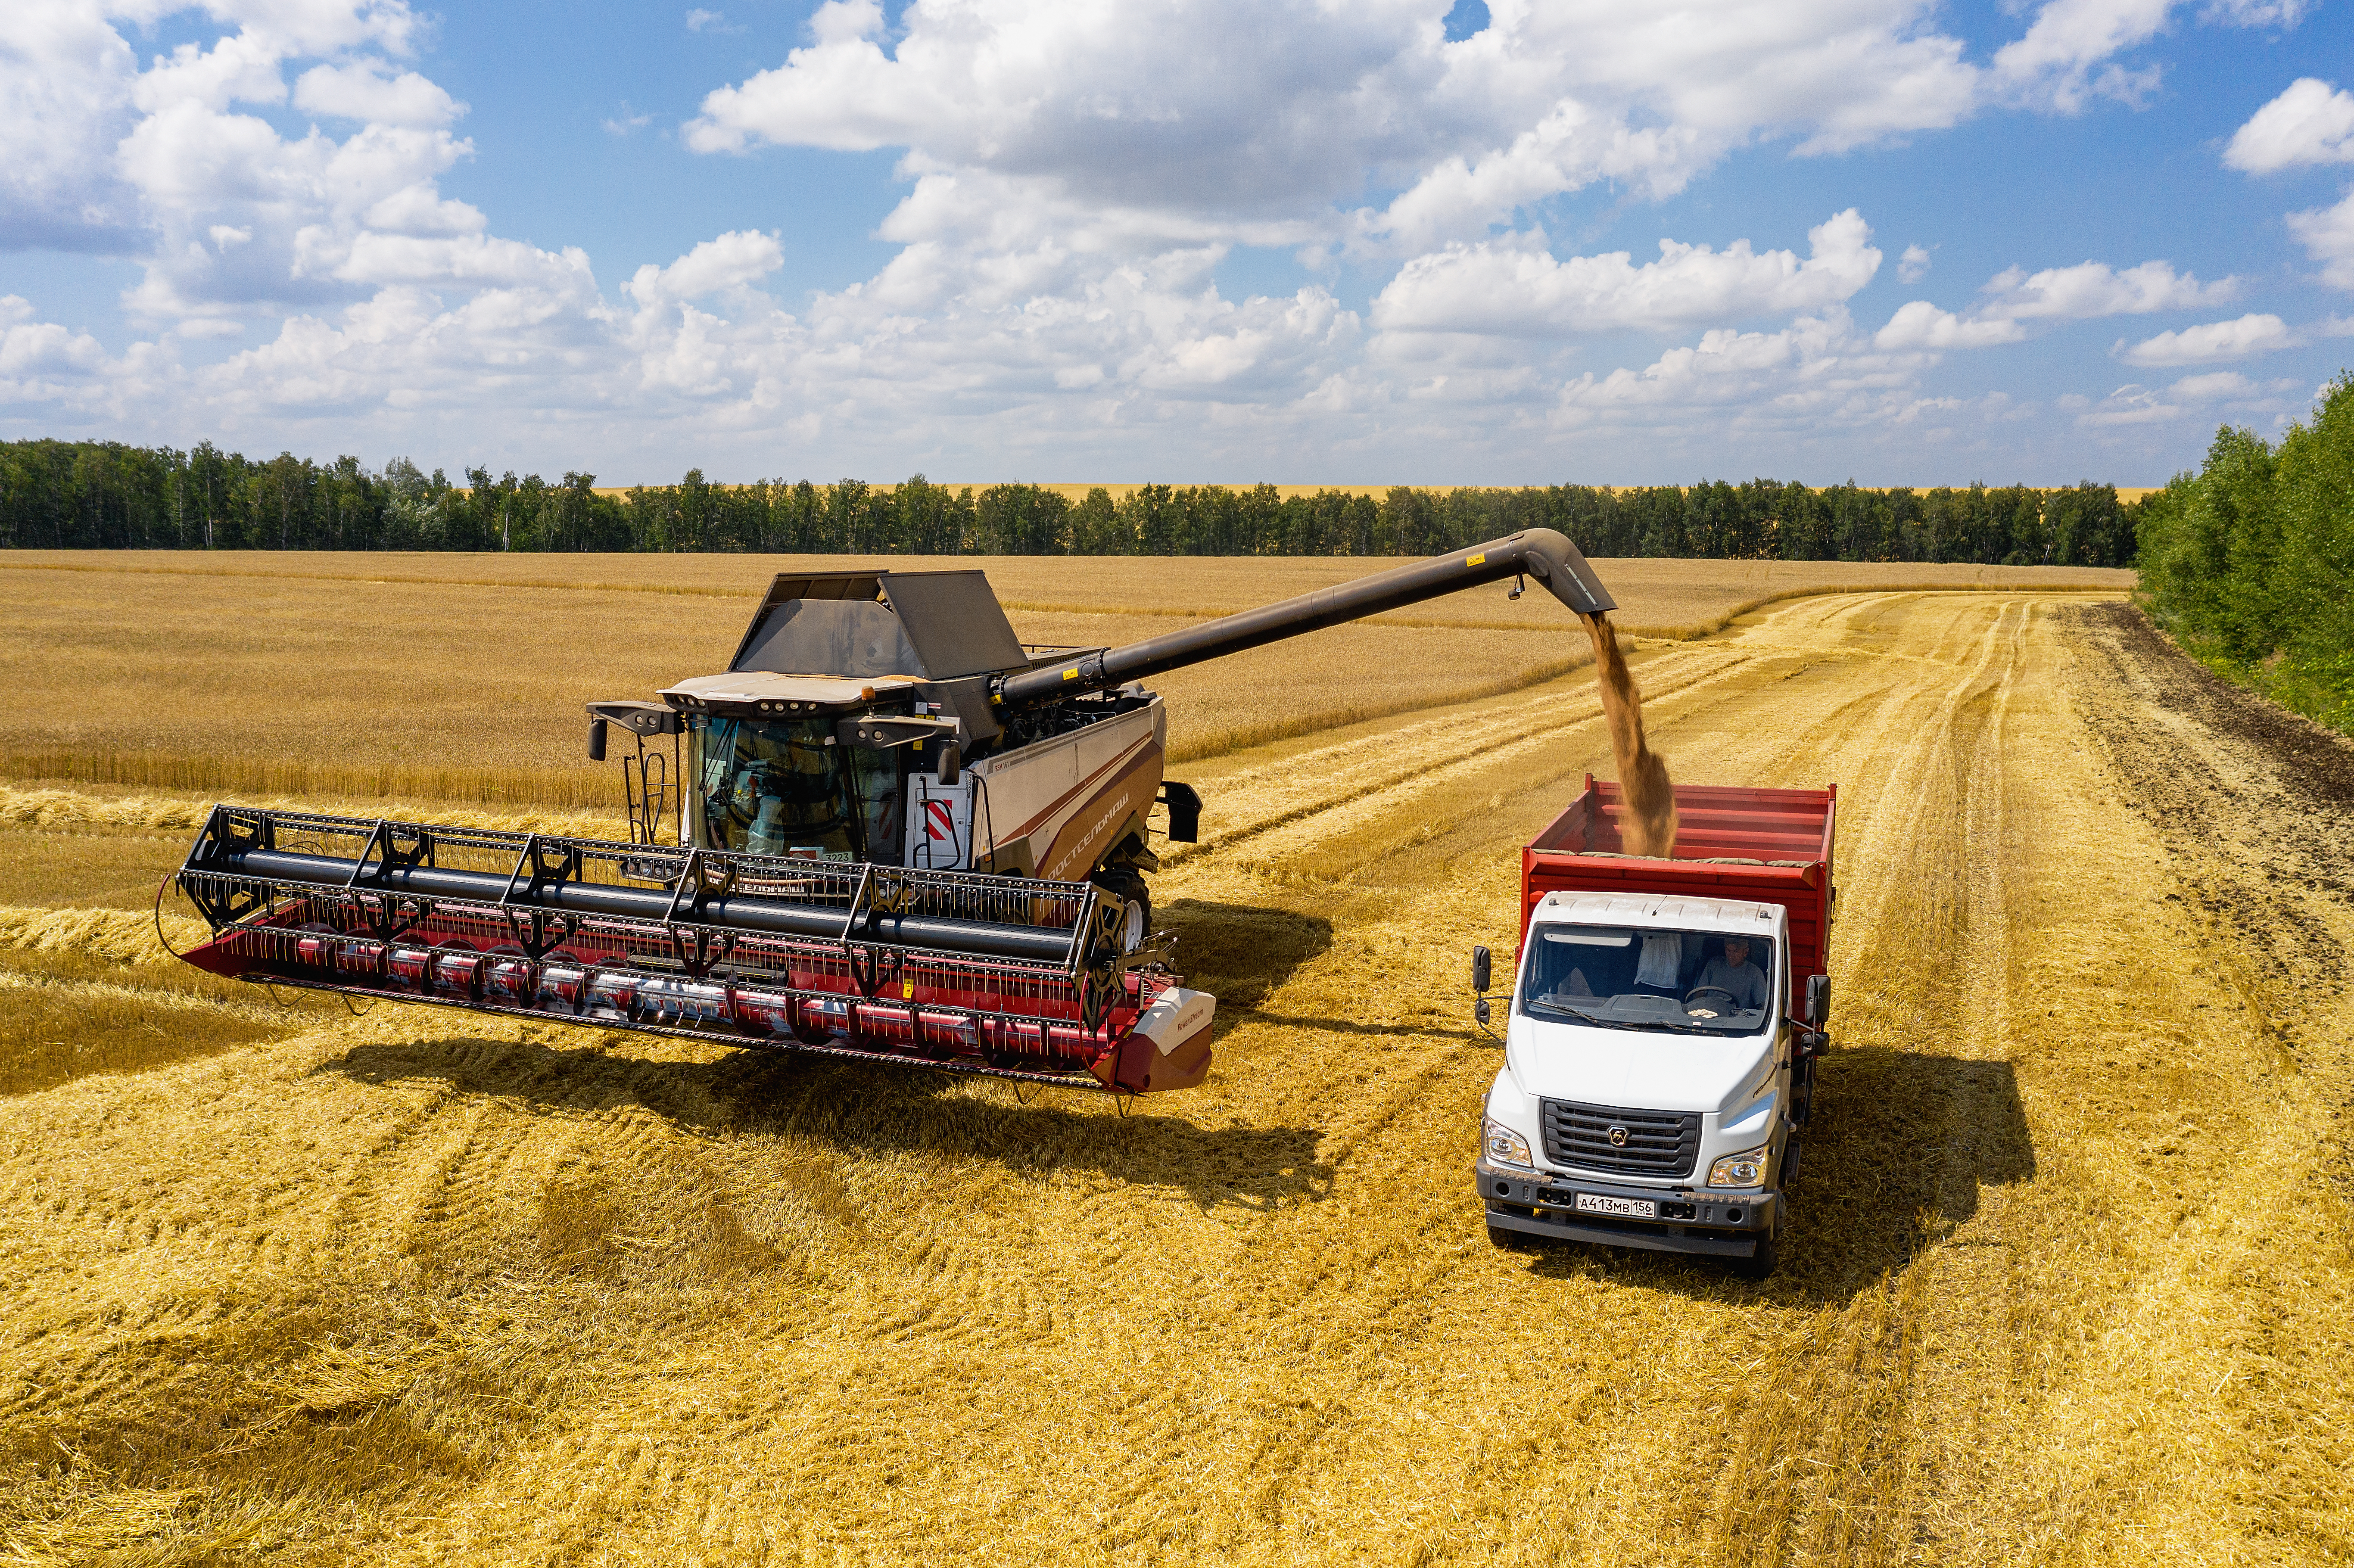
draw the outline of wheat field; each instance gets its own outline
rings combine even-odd
[[[588,807],[612,799],[612,773],[584,762],[584,701],[646,697],[674,680],[722,669],[775,573],[879,566],[983,568],[1027,641],[1114,646],[1396,565],[1356,559],[510,556],[15,551],[0,561],[0,615],[18,634],[0,644],[0,685],[16,694],[16,721],[0,742],[0,778],[208,792]],[[1557,604],[1540,591],[1515,601],[1500,584],[1164,676],[1172,758],[1182,762],[1295,734],[1526,687],[1576,667],[1589,656]],[[1853,584],[1956,587],[1994,581],[2115,590],[2131,573],[2045,568],[1645,561],[1603,563],[1623,605],[1619,624],[1638,643],[1699,637],[1765,601]]]
[[[1840,788],[1833,1030],[1781,1272],[1763,1286],[1651,1254],[1491,1251],[1469,1186],[1479,1103],[1498,1055],[1468,1022],[1469,945],[1513,946],[1517,849],[1609,755],[1587,674],[1204,752],[1182,770],[1206,799],[1202,843],[1174,847],[1154,889],[1189,975],[1222,997],[1218,1064],[1205,1087],[1137,1106],[699,1044],[379,1004],[361,1015],[187,977],[163,958],[146,902],[202,810],[197,793],[132,784],[0,786],[0,1552],[58,1563],[2230,1563],[2346,1562],[2354,1353],[2346,997],[2354,753],[2213,686],[2116,600],[2028,583],[1931,594],[1897,586],[1790,599],[1637,654],[1653,740],[1682,780]],[[482,687],[427,641],[405,667],[468,727],[546,702],[521,664]],[[564,813],[449,804],[467,820],[562,826]],[[369,713],[293,692],[298,706],[365,736]],[[1690,603],[1740,606],[1698,563]],[[299,668],[299,652],[257,638],[255,668]],[[1303,642],[1294,680],[1325,678]]]

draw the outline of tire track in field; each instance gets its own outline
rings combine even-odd
[[[1455,1195],[1450,1192],[1439,1202],[1432,1212],[1443,1220],[1451,1218],[1456,1224],[1459,1225],[1463,1224],[1459,1212],[1459,1203],[1453,1201]],[[1833,705],[1833,712],[1841,712],[1852,706],[1852,702],[1840,702]],[[1435,1161],[1442,1167],[1452,1162],[1441,1157]],[[1285,1280],[1286,1285],[1291,1285],[1294,1281]]]
[[[1489,1255],[1466,1181],[1471,1122],[1492,1061],[1459,1030],[1461,947],[1511,918],[1508,829],[1553,800],[1548,784],[1426,853],[1381,825],[1426,810],[1435,794],[1405,789],[1354,816],[1343,788],[1299,818],[1298,845],[1172,867],[1164,897],[1214,892],[1244,904],[1299,899],[1275,874],[1312,853],[1361,885],[1327,900],[1334,947],[1298,968],[1228,1038],[1249,1067],[1126,1124],[1097,1104],[1020,1113],[969,1085],[929,1091],[803,1066],[721,1081],[665,1063],[408,1033],[376,1078],[317,1075],[301,1091],[375,1098],[446,1092],[452,1104],[354,1185],[350,1257],[375,1257],[413,1207],[396,1183],[368,1185],[480,1119],[452,1168],[455,1202],[504,1217],[479,1232],[436,1210],[429,1233],[508,1267],[550,1172],[572,1172],[667,1237],[639,1273],[610,1284],[475,1273],[434,1309],[553,1312],[599,1373],[536,1404],[477,1479],[370,1502],[384,1556],[529,1560],[915,1559],[981,1542],[1023,1561],[1756,1561],[1999,1558],[2003,1542],[1972,1534],[1988,1498],[2035,1502],[2054,1471],[2022,1448],[2012,1397],[2050,1401],[2078,1356],[2020,1305],[2051,1290],[2031,1266],[2053,1215],[1981,1177],[1966,1150],[1934,1151],[1931,1196],[1943,1214],[1923,1247],[1910,1215],[1843,1232],[1862,1200],[1839,1180],[1805,1192],[1787,1282],[1754,1291],[1681,1263],[1575,1254],[1531,1261]],[[1860,1154],[1893,1126],[1865,1115],[1904,1054],[1951,1060],[1956,1076],[1923,1149],[1982,1130],[1960,1092],[1993,1057],[2044,1045],[2020,1001],[2057,974],[2034,949],[2052,928],[2049,853],[2030,879],[1980,863],[2033,841],[2083,767],[2055,757],[2052,617],[2000,593],[1951,607],[1814,605],[1813,631],[1755,622],[1742,667],[1660,704],[1685,778],[1843,786],[1840,1007],[1847,1084],[1844,1179],[1903,1195]],[[819,1252],[809,1270],[727,1284],[677,1241],[704,1202],[785,1182],[806,1082],[876,1103],[832,1116],[811,1157],[837,1164],[875,1229],[864,1252]],[[1257,1207],[1183,1182],[1170,1153],[1278,1128],[1309,1134],[1310,1171],[1293,1182],[1222,1151],[1268,1199]],[[1975,1370],[1933,1364],[1941,1343],[1973,1334],[2020,1369],[1974,1404]],[[2068,1541],[2120,1542],[2119,1514],[2091,1510]],[[658,1282],[725,1309],[649,1308]],[[1505,789],[1456,758],[1442,789]],[[1784,1510],[1776,1536],[1741,1510],[1761,1491]],[[1870,1246],[1893,1238],[1902,1267],[1876,1277]],[[1492,778],[1533,773],[1534,750],[1499,760]],[[776,1108],[746,1109],[746,1083],[771,1086]],[[1447,998],[1444,1023],[1415,1009],[1416,996]],[[489,1337],[483,1356],[546,1352]]]
[[[1330,1312],[1331,1303],[1364,1305],[1378,1314],[1429,1291],[1430,1279],[1407,1277],[1395,1288],[1377,1293],[1363,1282],[1367,1275],[1362,1256],[1334,1264],[1331,1241],[1328,1235],[1307,1236],[1304,1231],[1294,1250],[1304,1255],[1305,1266],[1281,1270],[1263,1242],[1254,1247],[1254,1255],[1237,1266],[1250,1280],[1264,1282],[1269,1294],[1279,1296],[1288,1287],[1302,1299],[1294,1309],[1296,1321],[1310,1321]],[[1299,1425],[1301,1405],[1277,1400],[1269,1418],[1283,1429],[1254,1451],[1263,1457],[1246,1465],[1246,1473],[1267,1472],[1278,1484],[1254,1487],[1244,1494],[1281,1511],[1280,1504],[1303,1469],[1316,1467],[1304,1451],[1306,1435],[1346,1425],[1342,1415],[1326,1412],[1306,1426]],[[1401,1249],[1411,1257],[1427,1251],[1426,1236],[1382,1213],[1381,1236],[1367,1235],[1362,1252],[1378,1256],[1384,1244]],[[1172,1419],[1163,1411],[1172,1405],[1145,1407],[1151,1412],[1139,1423],[1143,1430],[1129,1433],[1129,1453],[1138,1441],[1166,1443]],[[1418,1207],[1442,1227],[1455,1223],[1456,1198],[1449,1182],[1447,1192],[1426,1198]],[[1183,1498],[1190,1495],[1187,1486],[1165,1483],[1166,1478],[1125,1489],[1140,1499]],[[1458,1128],[1427,1121],[1405,1124],[1419,1135],[1445,1143],[1456,1140]],[[1303,1273],[1331,1281],[1322,1288],[1304,1293],[1296,1289]],[[1245,1319],[1247,1330],[1265,1338],[1262,1314]],[[1291,1076],[1286,1086],[1295,1091],[1319,1092],[1314,1085]],[[1172,1453],[1171,1475],[1182,1475],[1188,1462]],[[1255,1506],[1251,1517],[1264,1523],[1266,1509]],[[1465,1075],[1475,1081],[1481,1074],[1477,1066]],[[1432,1156],[1448,1166],[1456,1162],[1440,1154]],[[1275,1223],[1278,1230],[1288,1222],[1279,1214]],[[1345,1062],[1333,1065],[1334,1073],[1345,1071]],[[1162,1517],[1159,1510],[1140,1527]],[[1159,1440],[1148,1436],[1147,1432],[1165,1434]],[[1303,1075],[1311,1081],[1320,1075],[1310,1071]],[[1346,1164],[1356,1164],[1355,1151]]]
[[[1311,1317],[1325,1311],[1327,1298],[1349,1298],[1356,1306],[1369,1308],[1376,1323],[1383,1314],[1364,1287],[1364,1257],[1345,1252],[1337,1257],[1327,1251],[1306,1278],[1271,1266],[1275,1260],[1262,1255],[1253,1258],[1253,1276],[1274,1278],[1278,1289],[1298,1304],[1291,1311]],[[1394,1228],[1385,1224],[1368,1233],[1357,1229],[1354,1215],[1341,1214],[1334,1219],[1366,1239],[1361,1253],[1374,1253],[1426,1240],[1433,1230],[1463,1226],[1462,1202],[1451,1191],[1435,1202],[1420,1205],[1420,1213],[1395,1217],[1412,1222]],[[1430,1282],[1426,1277],[1402,1278],[1389,1297],[1392,1302],[1421,1294]],[[1423,1164],[1444,1168],[1456,1162],[1437,1148],[1414,1151]],[[1460,1143],[1457,1128],[1442,1130],[1438,1141]],[[1335,1158],[1336,1176],[1347,1172],[1348,1152]],[[1260,1332],[1270,1335],[1281,1332],[1281,1319],[1265,1324]],[[1225,1483],[1220,1491],[1253,1485],[1246,1478]],[[1139,1496],[1154,1496],[1156,1487],[1139,1486]],[[1835,712],[1852,707],[1852,701],[1836,704]],[[1332,1150],[1332,1133],[1327,1132],[1325,1150]],[[1445,1249],[1418,1248],[1419,1256]],[[1386,1116],[1368,1119],[1386,1121]]]

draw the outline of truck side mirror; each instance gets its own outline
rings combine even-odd
[[[941,744],[937,768],[938,782],[943,787],[953,787],[958,783],[960,774],[960,756],[958,742],[952,736]]]
[[[1490,1002],[1486,997],[1481,997],[1475,1001],[1475,1021],[1483,1026],[1490,1022],[1491,1017]]]
[[[1818,974],[1808,977],[1805,992],[1804,1021],[1811,1030],[1820,1031],[1827,1027],[1829,1013],[1830,984],[1828,974]]]
[[[1484,946],[1475,946],[1472,951],[1472,990],[1482,993],[1491,988],[1491,958],[1490,949]]]
[[[608,721],[602,717],[591,718],[588,726],[587,749],[588,761],[602,762],[606,757]]]

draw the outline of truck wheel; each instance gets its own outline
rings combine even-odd
[[[1755,1251],[1751,1257],[1735,1261],[1733,1271],[1740,1277],[1750,1280],[1762,1281],[1769,1277],[1775,1270],[1777,1261],[1778,1225],[1775,1230],[1765,1233],[1758,1237]]]
[[[1149,889],[1142,876],[1132,870],[1108,870],[1097,871],[1090,879],[1095,885],[1124,901],[1129,906],[1122,935],[1123,950],[1133,952],[1151,935],[1151,907]]]

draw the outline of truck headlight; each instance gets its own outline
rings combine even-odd
[[[1762,1185],[1770,1145],[1721,1157],[1712,1164],[1707,1181],[1708,1187],[1750,1188]]]
[[[1491,1118],[1483,1118],[1482,1148],[1487,1158],[1495,1162],[1528,1168],[1532,1167],[1530,1146],[1523,1137]]]

